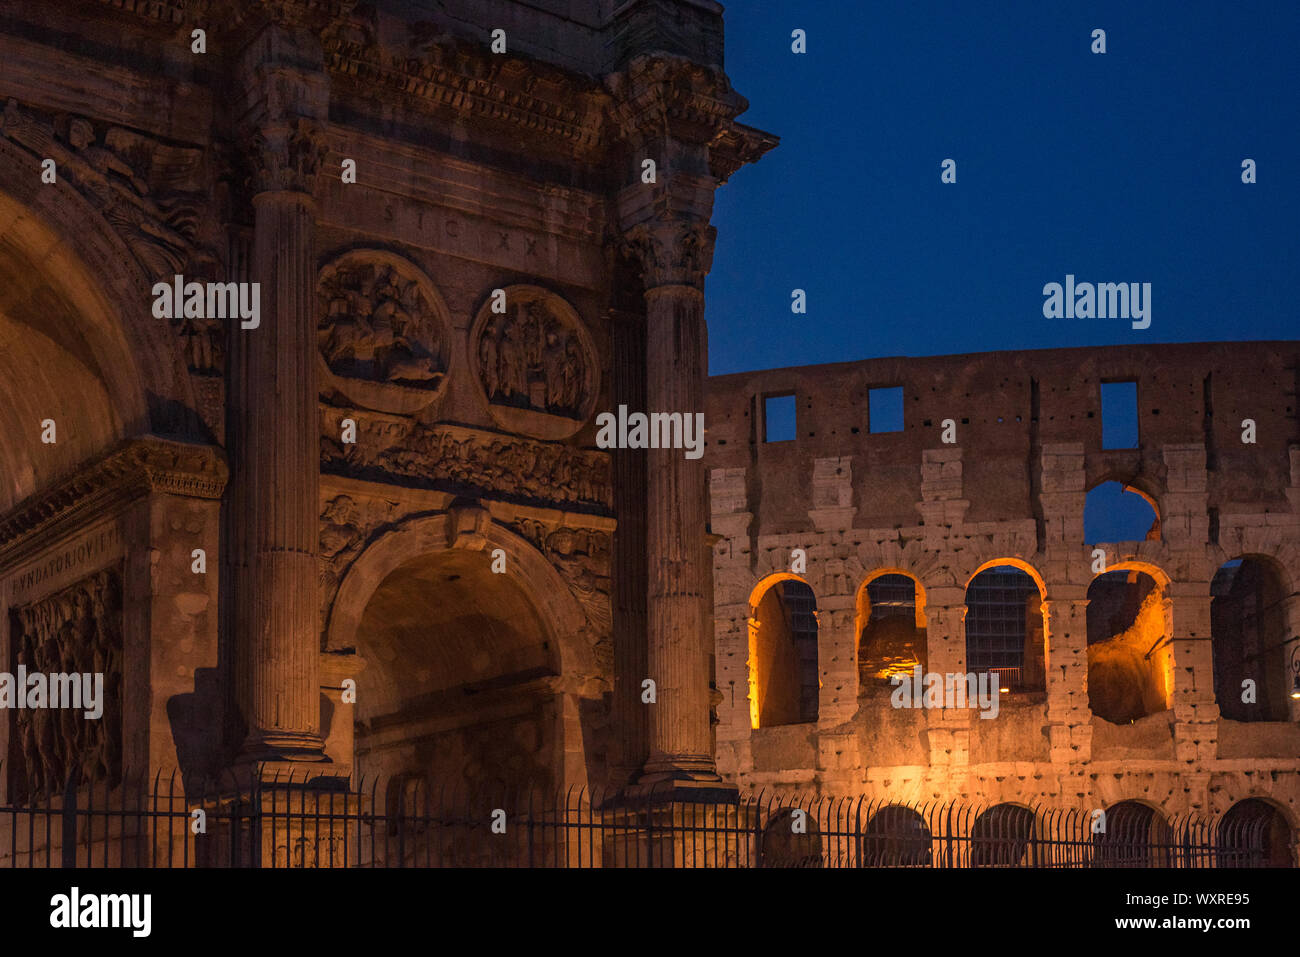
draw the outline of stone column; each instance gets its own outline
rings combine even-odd
[[[1067,598],[1059,597],[1043,602],[1046,625],[1046,646],[1047,730],[1050,760],[1059,765],[1089,760],[1091,752],[1091,712],[1088,695],[1087,623],[1086,614],[1088,602],[1086,593]]]
[[[617,225],[624,241],[624,257],[639,266],[646,305],[645,354],[645,410],[694,418],[703,413],[707,355],[703,285],[711,264],[715,231],[709,226],[716,187],[744,163],[754,161],[776,143],[774,139],[733,121],[747,106],[720,69],[664,52],[644,52],[630,57],[619,71],[604,78],[625,150],[626,184],[614,197]],[[707,478],[703,458],[690,458],[680,449],[648,449],[646,468],[647,676],[657,683],[656,704],[648,705],[647,754],[640,781],[718,781],[710,734],[709,660],[712,628],[711,563]],[[657,42],[652,34],[638,33],[638,40]]]
[[[927,672],[940,675],[966,673],[965,590],[958,587],[935,587],[930,590],[926,606],[927,624]],[[926,710],[927,739],[932,767],[965,768],[970,762],[970,731],[972,712],[968,709],[939,708]]]
[[[717,780],[709,726],[708,621],[713,606],[707,587],[707,475],[703,458],[688,458],[684,448],[660,448],[647,451],[646,493],[647,607],[647,676],[656,682],[656,701],[649,710],[649,753],[641,780]],[[703,412],[707,354],[702,282],[711,262],[714,229],[696,219],[681,217],[642,224],[628,231],[628,244],[642,264],[647,310],[646,337],[646,412],[681,413],[683,420]]]
[[[1177,759],[1203,766],[1216,759],[1219,711],[1215,696],[1211,626],[1211,598],[1208,582],[1171,582],[1165,602],[1165,633],[1171,642],[1167,660],[1172,684],[1169,705],[1174,714],[1175,753]]]
[[[313,52],[312,40],[272,24],[249,45],[245,75],[250,76],[244,118],[256,166],[253,182],[254,223],[251,280],[260,284],[261,319],[258,328],[236,331],[232,379],[235,460],[235,521],[243,526],[236,543],[235,576],[237,700],[247,730],[240,757],[246,761],[322,761],[325,747],[320,733],[319,586],[319,436],[315,288],[313,183],[323,149],[314,117],[324,116],[324,76],[303,69]]]

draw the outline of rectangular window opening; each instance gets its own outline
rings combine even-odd
[[[1137,381],[1101,382],[1102,446],[1104,450],[1138,448],[1139,442],[1137,393]]]
[[[903,432],[903,408],[904,400],[902,387],[870,388],[868,398],[868,421],[870,433]]]
[[[791,394],[764,396],[764,442],[774,442],[791,441],[796,438],[796,396]]]

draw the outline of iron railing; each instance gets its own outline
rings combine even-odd
[[[781,793],[737,797],[721,789],[691,796],[660,790],[594,796],[586,791],[496,793],[431,787],[425,778],[406,776],[357,782],[297,774],[227,774],[214,781],[184,781],[176,774],[118,785],[69,783],[61,795],[0,806],[0,867],[443,867],[882,867],[905,868],[1000,867],[1084,868],[1111,867],[1258,867],[1278,863],[1269,842],[1276,823],[1259,814],[1168,818],[1155,809],[1129,801],[1111,808],[1101,820],[1095,811],[1001,804],[989,807],[951,801],[922,804],[855,798],[810,797]]]

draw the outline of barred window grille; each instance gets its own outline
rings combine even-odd
[[[1018,679],[1023,662],[1026,633],[1026,611],[1028,599],[1037,592],[1037,586],[1029,575],[1015,567],[999,566],[980,573],[971,583],[966,592],[967,615],[965,620],[966,630],[967,668],[971,672],[994,671],[1007,671]]]

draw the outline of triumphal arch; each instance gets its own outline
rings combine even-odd
[[[0,710],[5,800],[61,794],[69,779],[106,787],[175,767],[188,777],[226,769],[309,767],[319,776],[430,774],[475,785],[590,786],[717,781],[710,717],[711,576],[704,463],[674,453],[599,449],[594,415],[617,406],[702,412],[706,370],[702,288],[713,250],[713,191],[776,140],[736,121],[747,105],[723,72],[721,6],[708,0],[656,0],[510,3],[319,0],[5,0],[0,36],[0,588],[0,653],[6,669],[105,673],[105,715],[91,726],[49,711]],[[643,705],[643,681],[657,680],[656,708]]]

